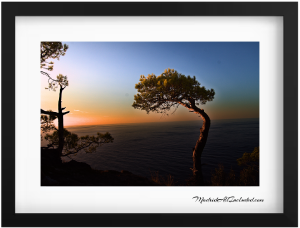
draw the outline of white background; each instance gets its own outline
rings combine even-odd
[[[296,2],[298,1],[294,1],[292,2]],[[218,0],[221,1],[223,0]],[[121,1],[123,0],[119,0]],[[4,0],[3,2],[5,2]],[[0,6],[1,8],[1,4]],[[1,110],[1,106],[0,108]],[[1,173],[1,169],[0,171]],[[23,0],[21,0],[21,1],[22,1]],[[269,2],[270,2],[271,1],[269,1]],[[1,20],[1,19],[0,18],[0,20]],[[0,83],[1,83],[1,82],[0,81]],[[1,95],[0,94],[0,96],[1,96]],[[0,134],[1,134],[1,133],[0,132]],[[299,135],[299,137],[300,137],[300,136]],[[268,0],[267,0],[267,1],[268,1]]]
[[[16,116],[16,213],[169,213],[269,213],[282,212],[283,200],[283,164],[283,125],[281,121],[283,117],[283,73],[282,63],[283,21],[281,17],[144,17],[16,17],[16,113],[29,113]],[[40,42],[49,40],[70,41],[260,41],[260,150],[261,174],[259,187],[40,187],[40,124],[39,120],[40,110],[40,81],[35,79],[40,78],[39,67],[39,49]],[[208,203],[200,205],[191,198],[195,196],[221,198],[229,196],[264,199],[264,203]],[[177,36],[169,33],[162,37],[155,34],[162,34],[167,29],[183,36]],[[44,32],[45,25],[52,32]]]

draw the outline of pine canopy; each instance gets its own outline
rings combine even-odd
[[[40,68],[42,68],[51,71],[53,70],[53,62],[47,62],[46,60],[50,58],[59,60],[60,55],[61,56],[64,56],[68,48],[68,45],[64,44],[63,44],[60,42],[41,42],[40,47],[41,52],[40,55]]]
[[[207,101],[211,101],[214,99],[215,91],[212,89],[207,89],[198,82],[195,77],[186,76],[177,72],[173,69],[166,69],[161,75],[157,76],[153,74],[150,74],[146,77],[142,74],[139,81],[139,83],[134,86],[139,91],[134,97],[134,102],[132,106],[137,109],[145,110],[147,113],[152,112],[164,113],[174,106],[182,105],[186,107],[191,107],[192,104],[206,104]]]

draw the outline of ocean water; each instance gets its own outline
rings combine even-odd
[[[87,154],[83,151],[78,153],[73,159],[89,164],[92,168],[100,170],[126,170],[138,175],[144,176],[149,178],[157,171],[163,176],[172,175],[177,185],[184,185],[187,179],[191,177],[192,173],[191,169],[193,165],[192,156],[192,148],[194,147],[199,136],[202,121],[185,121],[181,122],[147,123],[105,125],[89,126],[67,127],[68,130],[81,136],[86,135],[94,135],[98,132],[104,133],[108,131],[114,138],[114,142],[98,147],[96,152]],[[212,174],[219,164],[223,164],[228,171],[231,168],[236,171],[240,170],[236,160],[241,157],[246,152],[252,152],[255,147],[259,146],[259,119],[233,119],[229,120],[211,120],[211,125],[207,142],[202,155],[202,161],[203,165],[202,170],[205,179],[209,180]],[[46,144],[44,139],[42,145]]]

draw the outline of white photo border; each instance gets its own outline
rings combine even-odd
[[[16,213],[283,213],[283,122],[283,86],[283,17],[141,17],[27,17],[16,17],[16,205]],[[46,40],[71,41],[104,41],[111,42],[115,41],[134,42],[165,41],[179,41],[242,42],[260,42],[260,150],[268,153],[260,153],[261,170],[260,187],[131,187],[40,187],[40,124],[39,120],[40,110],[40,81],[33,78],[39,77],[39,43]],[[263,203],[216,204],[212,203],[199,205],[191,198],[197,195],[214,198],[229,196],[264,199]],[[182,37],[166,36],[157,38],[154,34],[159,34],[166,29],[179,31],[178,34],[189,34]],[[54,32],[46,33],[42,32],[43,25]],[[29,133],[25,135],[22,129],[29,129]],[[25,122],[21,110],[27,114]]]

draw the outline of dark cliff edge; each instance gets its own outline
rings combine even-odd
[[[121,172],[116,171],[112,170],[96,170],[92,169],[89,165],[85,163],[72,160],[63,164],[57,150],[51,149],[45,149],[41,148],[41,186],[159,186],[157,183],[144,177],[133,174],[131,172],[122,170]]]

